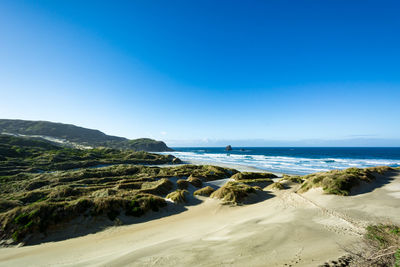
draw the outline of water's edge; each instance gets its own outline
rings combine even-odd
[[[225,151],[224,148],[197,148],[174,148],[176,151],[163,153],[164,154],[171,154],[185,161],[197,163],[200,162],[204,164],[223,164],[245,168],[251,168],[278,173],[297,174],[301,175],[330,170],[335,169],[343,169],[353,167],[357,167],[361,168],[386,165],[385,166],[400,167],[400,148],[241,148],[230,151]]]

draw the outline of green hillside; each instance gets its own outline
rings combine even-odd
[[[11,120],[8,119],[0,119],[0,133],[6,133],[22,135],[37,136],[45,136],[65,140],[71,143],[84,146],[99,147],[106,147],[120,149],[129,149],[139,151],[173,151],[164,142],[146,138],[131,140],[122,137],[110,136],[98,130],[89,129],[69,124],[56,123],[44,121]]]

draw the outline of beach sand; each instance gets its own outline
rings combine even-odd
[[[200,205],[188,206],[186,211],[158,219],[132,225],[112,227],[98,233],[56,242],[49,242],[38,245],[15,248],[0,248],[0,266],[7,266],[316,266],[345,254],[345,249],[351,249],[361,241],[365,226],[370,223],[379,222],[387,222],[400,223],[400,207],[399,203],[400,177],[398,172],[395,176],[387,177],[386,182],[377,189],[353,196],[345,197],[322,194],[321,190],[315,189],[302,195],[297,194],[290,190],[271,192],[268,198],[256,204],[234,207],[221,205],[218,200],[206,198]]]

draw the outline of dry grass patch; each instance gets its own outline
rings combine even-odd
[[[365,237],[364,235],[364,241],[360,248],[354,249],[348,251],[350,260],[349,264],[344,266],[363,267],[400,267],[400,227],[392,224],[380,224],[376,225],[367,226]]]

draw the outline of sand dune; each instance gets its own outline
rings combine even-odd
[[[391,177],[388,183],[372,191],[348,197],[325,195],[315,189],[300,196],[291,190],[273,192],[272,197],[256,204],[233,207],[220,205],[218,200],[205,198],[203,203],[195,206],[189,206],[187,211],[181,213],[142,223],[126,226],[112,227],[102,232],[58,242],[44,243],[39,245],[16,248],[0,248],[0,266],[182,266],[317,266],[328,260],[336,258],[344,254],[344,248],[350,248],[361,240],[365,225],[372,222],[389,222],[400,223],[400,209],[398,196],[400,189],[400,175]]]

